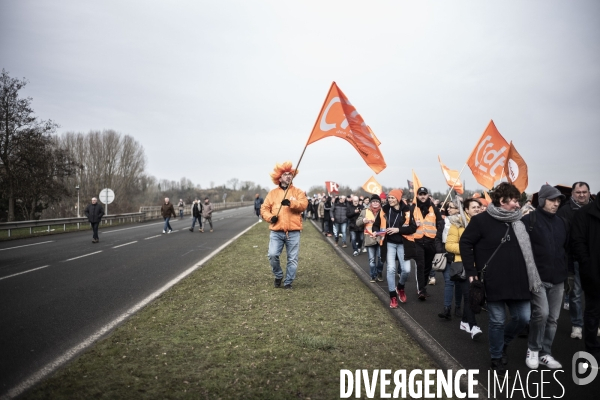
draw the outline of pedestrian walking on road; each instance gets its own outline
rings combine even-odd
[[[182,220],[184,211],[185,204],[182,199],[180,199],[178,204],[179,216]]]
[[[203,207],[201,202],[197,199],[195,199],[193,203],[192,209],[192,213],[193,221],[191,228],[189,229],[192,233],[193,232],[196,221],[198,222],[199,230],[200,231],[202,231],[202,213]]]
[[[274,279],[274,288],[280,288],[283,278],[283,273],[280,263],[280,256],[285,245],[287,254],[286,273],[285,280],[283,281],[285,289],[292,289],[292,284],[295,278],[298,265],[298,259],[301,233],[302,229],[302,212],[308,207],[308,201],[304,192],[292,185],[293,178],[298,174],[298,170],[292,168],[292,163],[288,161],[281,164],[277,164],[271,176],[273,182],[279,186],[269,192],[261,208],[261,215],[264,220],[270,222],[270,237],[268,255]]]
[[[335,241],[335,245],[338,246],[339,238],[341,235],[342,239],[342,247],[347,247],[346,238],[347,240],[347,209],[346,196],[341,195],[337,201],[332,205],[331,215],[331,219],[333,226],[333,233]]]
[[[97,198],[93,197],[90,204],[86,207],[84,213],[90,223],[93,231],[93,238],[92,243],[98,243],[99,241],[98,232],[98,228],[104,213],[103,207],[97,202]]]
[[[206,197],[204,201],[203,209],[202,212],[202,216],[204,220],[204,225],[205,227],[207,222],[208,223],[210,227],[210,232],[213,232],[213,228],[212,217],[213,210],[212,206],[208,197]],[[203,227],[202,229],[201,227],[200,232],[204,232]]]
[[[359,217],[360,213],[363,209],[363,205],[362,204],[357,196],[353,196],[350,202],[347,207],[347,214],[348,222],[350,233],[350,237],[351,243],[353,250],[353,256],[358,256],[360,252],[360,247],[362,246],[363,238],[363,228],[356,225],[357,218]]]
[[[259,220],[259,222],[262,222],[262,218],[260,214],[260,210],[262,205],[264,201],[260,196],[258,193],[255,195],[254,206],[255,213]]]
[[[381,198],[377,195],[372,195],[368,208],[362,210],[356,222],[357,227],[364,227],[365,245],[368,251],[368,255],[370,270],[370,282],[383,281],[383,263],[381,257],[381,247],[383,244],[383,237],[385,233],[386,226],[386,219],[385,214],[381,208]]]
[[[504,182],[496,187],[491,196],[492,200],[486,211],[474,216],[462,234],[459,244],[460,252],[465,271],[470,282],[479,279],[478,274],[482,274],[487,300],[487,307],[489,319],[489,348],[491,359],[491,369],[504,376],[507,371],[508,357],[507,348],[510,343],[524,328],[530,318],[530,306],[531,292],[541,291],[542,285],[536,266],[527,229],[521,220],[522,215],[519,206],[520,193],[514,185]],[[505,325],[507,306],[510,313],[510,321]]]
[[[174,209],[172,202],[171,204],[168,197],[166,197],[164,201],[165,201],[163,205],[162,203],[161,210],[161,214],[164,219],[165,223],[164,222],[163,234],[172,232],[172,229],[169,222],[171,216],[176,217],[176,215]]]

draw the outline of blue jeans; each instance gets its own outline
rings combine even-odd
[[[540,357],[546,355],[551,355],[551,348],[555,335],[557,327],[557,321],[560,313],[564,290],[563,283],[554,285],[544,282],[542,287],[539,292],[532,292],[531,307],[531,317],[529,325],[530,328],[528,340],[528,348],[534,351],[538,351]]]
[[[343,222],[345,223],[334,223],[333,226],[333,233],[335,237],[335,241],[338,242],[339,237],[338,234],[341,233],[342,235],[342,242],[346,244],[346,234],[347,222]]]
[[[352,247],[355,252],[360,250],[360,249],[362,245],[364,233],[363,231],[350,231],[351,237]]]
[[[579,266],[578,262],[574,262],[574,269],[575,273],[574,280],[574,287],[573,291],[569,295],[569,311],[572,325],[578,327],[583,327],[583,320],[582,301],[583,291],[581,287],[581,281],[579,271]]]
[[[391,292],[396,290],[395,277],[397,268],[396,261],[396,255],[400,263],[400,267],[401,269],[398,287],[403,288],[409,276],[411,268],[410,260],[404,260],[404,248],[403,244],[399,244],[387,242],[387,274],[388,290]]]
[[[181,209],[179,211],[180,218],[183,218],[183,215],[184,211],[185,210]]]
[[[197,216],[199,217],[193,217],[193,222],[191,228],[193,230],[196,223],[196,221],[198,221],[199,229],[203,229],[202,228],[201,216]]]
[[[383,269],[383,264],[380,257],[380,247],[377,243],[375,245],[367,247],[368,251],[369,264],[370,268],[370,275],[372,279],[376,277],[378,273],[382,273]]]
[[[509,344],[524,328],[529,321],[531,312],[529,300],[505,300],[501,301],[487,302],[489,319],[489,340],[490,354],[492,359],[497,359],[502,357],[503,346]],[[505,327],[506,312],[505,307],[508,306],[511,319]]]
[[[450,280],[449,270],[451,263],[447,263],[446,267],[443,272],[444,282],[445,283],[444,290],[444,307],[449,307],[451,306],[453,295],[455,300],[455,308],[457,309],[461,307],[462,290],[462,286]],[[465,304],[465,309],[467,306]]]
[[[289,285],[294,281],[298,264],[298,259],[300,239],[300,231],[289,231],[287,235],[282,231],[271,231],[269,244],[268,255],[273,274],[278,279],[283,279],[283,272],[280,263],[280,255],[285,244],[286,248],[287,258],[286,267],[286,276],[284,281],[284,285]]]
[[[168,230],[172,230],[172,229],[169,223],[170,217],[167,217],[163,219],[165,221],[163,230],[168,232]]]

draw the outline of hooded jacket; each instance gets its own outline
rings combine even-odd
[[[290,184],[286,197],[290,202],[290,206],[282,206],[281,203],[284,198],[285,190],[278,186],[269,192],[264,201],[260,212],[263,220],[270,222],[272,217],[277,215],[278,219],[276,223],[269,226],[270,230],[275,231],[302,231],[302,212],[308,207],[308,199],[303,191]]]

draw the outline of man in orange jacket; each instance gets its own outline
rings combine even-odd
[[[274,282],[275,289],[281,287],[283,272],[280,265],[280,255],[285,244],[287,256],[286,275],[284,283],[285,289],[292,289],[292,283],[295,278],[298,262],[300,235],[302,228],[302,212],[308,207],[308,201],[304,192],[291,184],[293,179],[299,172],[293,168],[290,161],[281,164],[277,164],[271,176],[273,182],[279,186],[269,192],[261,207],[260,212],[264,221],[270,222],[270,238],[268,255],[272,271],[275,277]]]

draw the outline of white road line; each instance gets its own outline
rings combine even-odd
[[[137,312],[187,276],[203,265],[238,238],[249,230],[259,222],[256,222],[249,227],[235,236],[215,250],[195,265],[189,268],[141,301],[133,306],[123,314],[101,328],[82,342],[66,351],[63,355],[50,362],[12,388],[7,393],[7,398],[13,398],[21,394],[54,372],[92,344],[117,326],[122,322]]]
[[[1,251],[13,249],[25,247],[37,245],[54,242],[55,241],[44,241],[46,242],[42,242],[31,244],[25,245],[13,247],[1,249],[0,250]]]
[[[163,235],[157,235],[143,239],[146,240],[162,236]]]
[[[80,256],[65,260],[64,261],[64,262],[73,260],[85,257],[102,252],[102,250],[95,252]]]
[[[47,265],[45,266],[44,266],[36,268],[18,273],[3,277],[0,278],[0,280],[6,279],[9,278],[23,274],[45,268],[50,266],[51,265]]]
[[[155,225],[160,225],[158,224],[164,225],[164,222],[158,222],[156,223],[148,223],[141,226],[132,227],[119,229],[115,230],[107,231],[100,231],[100,233],[110,233],[122,231],[126,230],[143,228],[148,226]]]
[[[133,241],[133,242],[126,243],[121,245],[115,246],[114,245],[113,249],[121,247],[132,244],[137,243],[137,241]]]

